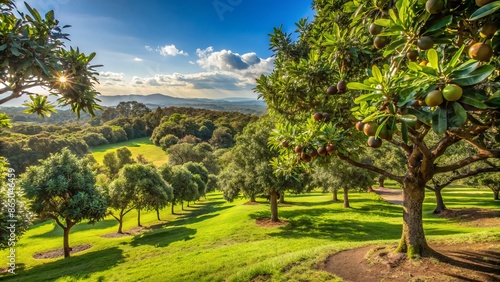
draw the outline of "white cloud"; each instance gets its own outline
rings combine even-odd
[[[134,61],[139,62],[143,61],[143,59],[137,57],[133,59]]]
[[[182,50],[177,49],[175,45],[171,44],[173,45],[166,45],[162,47],[158,47],[157,51],[159,51],[162,56],[174,56],[181,55],[188,56],[188,53]]]
[[[255,85],[255,80],[262,74],[270,74],[274,66],[274,60],[272,57],[266,58],[259,58],[255,52],[247,53],[241,55],[230,50],[226,50],[214,51],[213,47],[209,47],[205,49],[197,49],[196,52],[198,58],[197,62],[189,61],[191,65],[197,63],[203,70],[195,73],[180,73],[162,74],[151,71],[150,75],[142,76],[135,76],[129,80],[123,81],[123,74],[106,72],[106,76],[111,79],[106,79],[106,83],[101,83],[97,90],[104,94],[112,93],[114,94],[119,93],[123,94],[138,93],[142,94],[161,93],[175,96],[204,97],[219,97],[238,96],[255,97],[256,94],[251,90]],[[182,53],[172,45],[179,55]]]
[[[145,45],[145,49],[148,51],[153,51],[153,48],[148,45]]]
[[[107,71],[105,72],[100,72],[99,74],[99,78],[100,80],[105,79],[103,80],[119,81],[123,81],[124,73],[119,73]]]

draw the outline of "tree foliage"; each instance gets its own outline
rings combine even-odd
[[[281,147],[280,162],[275,162],[278,172],[289,173],[297,163],[302,166],[314,159],[324,163],[324,157],[313,158],[329,146],[332,150],[328,153],[352,165],[373,171],[400,183],[404,190],[403,232],[398,250],[411,256],[432,254],[424,235],[422,220],[422,207],[426,184],[436,175],[455,171],[481,161],[500,157],[499,137],[500,93],[498,56],[500,52],[500,37],[498,31],[485,34],[486,26],[499,22],[498,0],[479,8],[474,1],[424,1],[410,0],[384,1],[354,1],[346,2],[341,8],[326,1],[314,1],[318,13],[313,22],[299,21],[299,37],[295,43],[289,39],[276,48],[275,40],[283,36],[278,29],[271,36],[271,46],[276,54],[276,66],[272,74],[258,79],[256,89],[266,101],[272,112],[282,117],[272,140],[273,147]],[[358,147],[366,142],[373,150],[388,143],[395,144],[404,155],[404,172],[393,171],[377,164],[367,164],[359,161],[364,151]],[[439,160],[448,149],[462,140],[474,148],[473,154],[451,163],[439,164]],[[334,21],[341,14],[350,16],[350,25],[340,25]],[[307,52],[293,53],[295,47],[307,44]],[[434,140],[426,138],[432,130],[440,137]],[[479,170],[471,169],[463,177],[475,176]],[[357,126],[365,135],[353,129],[357,120]]]
[[[26,196],[32,200],[31,210],[40,216],[52,218],[64,231],[64,251],[65,257],[69,257],[70,253],[69,241],[69,232],[72,227],[79,222],[87,219],[91,224],[104,218],[106,211],[106,202],[104,197],[99,193],[95,187],[96,180],[88,161],[85,159],[79,159],[67,149],[63,149],[61,153],[53,154],[47,159],[41,162],[40,166],[32,166],[28,168],[21,180],[20,184],[26,192]]]
[[[0,95],[4,95],[0,100],[0,105],[24,95],[29,95],[30,101],[24,105],[28,107],[26,113],[35,113],[42,116],[48,116],[55,111],[55,106],[48,102],[47,97],[32,92],[34,87],[42,87],[58,97],[58,106],[69,106],[79,117],[81,111],[88,112],[93,116],[95,110],[99,109],[97,95],[94,85],[97,81],[96,65],[90,65],[96,54],[92,53],[88,55],[81,53],[78,48],[65,48],[65,44],[69,39],[69,35],[65,31],[68,25],[60,27],[59,22],[54,15],[54,11],[50,11],[43,15],[25,3],[28,13],[21,13],[11,1],[1,1],[0,6],[2,12],[0,16],[0,32],[3,36],[0,42]]]

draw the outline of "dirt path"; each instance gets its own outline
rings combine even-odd
[[[378,187],[376,188],[372,188],[374,192],[382,197],[386,201],[394,204],[401,205],[403,204],[403,191],[399,189],[391,189],[382,187]]]

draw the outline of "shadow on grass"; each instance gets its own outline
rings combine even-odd
[[[90,224],[83,222],[79,223],[70,230],[70,235],[78,232],[83,231],[94,229],[103,229],[117,225],[117,221],[114,219],[108,219],[100,221],[94,224]],[[50,238],[59,237],[63,236],[63,232],[62,228],[55,223],[55,221],[50,221],[46,224],[53,224],[53,228],[51,231],[41,234],[30,236],[33,238]]]
[[[157,247],[165,247],[176,241],[187,241],[193,239],[193,235],[197,233],[196,229],[188,228],[181,226],[179,227],[174,227],[154,230],[154,231],[135,236],[130,243],[130,245],[135,247],[143,245],[151,245]]]
[[[318,208],[295,210],[288,210],[280,211],[279,215],[281,219],[285,219],[290,223],[268,235],[295,239],[307,237],[345,241],[393,240],[398,239],[401,237],[402,223],[390,223],[383,218],[402,218],[401,207],[389,205],[380,205],[374,204],[373,206],[355,209],[356,208],[340,209]],[[356,213],[368,213],[379,220],[357,220],[349,219],[349,217],[355,216]],[[452,231],[432,229],[426,231],[426,235],[444,235],[457,234],[456,230]],[[250,217],[255,219],[265,217],[270,217],[270,211],[261,211],[250,215]],[[338,219],[326,218],[329,214],[335,214]]]
[[[64,277],[73,280],[90,281],[90,276],[94,273],[108,270],[123,262],[122,250],[116,247],[106,249],[73,256],[66,259],[62,259],[52,262],[48,262],[25,271],[25,270],[17,268],[16,275],[4,275],[0,276],[0,280],[11,281],[54,281]],[[92,280],[94,281],[105,281],[103,277]]]

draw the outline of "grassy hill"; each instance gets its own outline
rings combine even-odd
[[[162,221],[157,221],[155,212],[143,213],[142,224],[154,227],[145,233],[118,238],[104,238],[100,236],[117,231],[117,221],[109,217],[93,226],[83,223],[74,227],[70,236],[70,245],[92,244],[91,248],[76,254],[68,259],[34,259],[33,254],[62,247],[62,231],[49,220],[33,226],[18,243],[17,250],[18,275],[14,276],[0,275],[7,281],[227,281],[259,281],[268,279],[274,281],[335,281],[333,276],[314,267],[331,253],[368,244],[381,243],[396,243],[400,237],[402,207],[386,203],[373,193],[351,193],[351,209],[342,208],[342,203],[331,203],[331,194],[315,192],[301,195],[286,195],[288,203],[280,206],[280,217],[290,223],[280,227],[263,227],[256,224],[256,218],[270,216],[267,201],[256,205],[246,205],[243,199],[230,203],[223,200],[220,193],[210,193],[204,201],[191,206],[179,215],[170,215],[169,208],[161,211]],[[430,242],[447,241],[500,240],[500,228],[462,225],[451,219],[443,218],[430,214],[434,207],[433,195],[428,194],[424,207],[424,226]],[[491,191],[466,188],[460,188],[443,193],[448,207],[467,207],[498,208],[498,203],[492,200]],[[136,226],[136,214],[133,210],[125,219],[124,230],[129,230]],[[0,257],[7,257],[7,250],[2,250]]]
[[[149,139],[149,137],[142,138],[134,139],[119,143],[105,145],[89,148],[98,163],[102,164],[104,156],[107,152],[115,150],[121,147],[127,147],[132,153],[134,160],[138,154],[142,154],[147,160],[157,166],[160,166],[168,161],[168,157],[164,151],[159,147],[155,146]]]

